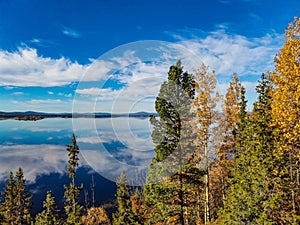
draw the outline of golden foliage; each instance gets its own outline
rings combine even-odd
[[[216,140],[218,140],[220,135],[219,125],[220,119],[220,114],[217,110],[218,104],[223,97],[216,91],[216,84],[217,84],[215,71],[210,72],[208,67],[202,64],[200,68],[194,71],[195,87],[196,97],[194,101],[194,108],[196,115],[195,123],[194,125],[197,133],[196,146],[196,151],[195,158],[197,163],[206,171],[204,175],[204,223],[207,224],[210,220],[211,209],[210,204],[210,199],[211,195],[210,188],[210,167],[211,163],[210,156],[211,156],[210,152],[215,151],[219,148],[217,146],[220,142]]]
[[[286,38],[283,46],[277,55],[274,60],[276,64],[275,71],[270,71],[270,79],[273,84],[272,92],[271,92],[273,101],[271,105],[272,109],[273,127],[278,130],[278,144],[274,152],[274,157],[278,159],[286,159],[286,165],[274,168],[274,175],[281,178],[284,177],[288,177],[289,181],[278,185],[279,191],[284,186],[288,186],[288,201],[292,202],[290,208],[285,209],[283,206],[285,213],[294,212],[299,215],[300,213],[300,186],[299,181],[300,159],[300,18],[295,17],[293,22],[289,24],[287,29],[285,30]],[[283,192],[287,191],[281,190]]]
[[[274,119],[274,126],[280,129],[285,143],[283,147],[284,149],[289,150],[292,146],[299,145],[300,129],[300,19],[296,17],[295,18],[294,22],[289,24],[288,29],[285,31],[286,35],[286,39],[283,47],[275,58],[276,70],[271,73],[271,80],[274,85],[272,93],[273,100],[272,107],[272,115]]]
[[[82,221],[84,225],[109,225],[110,223],[110,221],[107,215],[105,210],[101,207],[93,207],[88,210],[87,215],[82,217]]]

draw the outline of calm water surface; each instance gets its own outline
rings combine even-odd
[[[80,119],[67,119],[53,118],[36,121],[26,121],[4,120],[0,121],[0,187],[2,191],[10,170],[16,172],[20,166],[23,168],[25,177],[28,183],[28,186],[33,196],[34,208],[34,213],[40,211],[45,195],[48,190],[53,190],[56,198],[57,204],[63,206],[63,185],[70,183],[66,173],[68,158],[66,148],[66,144],[70,144],[73,131],[76,135],[78,144],[80,149],[80,165],[77,171],[77,181],[84,184],[84,188],[88,194],[88,201],[91,206],[91,193],[92,175],[94,178],[95,184],[96,206],[113,200],[116,191],[115,180],[123,169],[126,171],[130,184],[135,185],[139,185],[143,184],[148,163],[149,163],[154,155],[153,148],[153,144],[151,140],[151,129],[148,118],[143,119],[135,118],[111,118],[89,119],[84,118]]]

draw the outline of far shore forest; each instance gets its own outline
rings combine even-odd
[[[69,157],[67,171],[70,183],[64,185],[64,209],[58,209],[52,190],[47,191],[43,205],[44,209],[36,215],[31,214],[32,203],[31,198],[22,169],[10,173],[4,189],[1,193],[0,206],[0,224],[5,225],[61,225],[103,224],[124,225],[153,224],[159,225],[168,224],[178,225],[209,224],[243,225],[250,224],[300,224],[300,19],[295,17],[294,21],[290,23],[285,31],[285,39],[283,46],[274,58],[275,68],[262,74],[256,89],[258,96],[253,106],[247,106],[246,91],[239,79],[237,74],[233,74],[225,96],[219,94],[216,87],[216,72],[211,70],[204,64],[191,73],[186,71],[180,61],[170,67],[166,80],[162,84],[155,102],[155,107],[158,117],[150,116],[150,121],[153,126],[152,139],[155,145],[155,156],[149,166],[145,186],[135,189],[128,185],[124,170],[117,181],[116,205],[113,214],[107,212],[105,206],[86,208],[79,200],[84,187],[76,183],[76,170],[78,166],[79,147],[74,133],[70,144],[66,148]]]

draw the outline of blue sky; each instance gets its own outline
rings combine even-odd
[[[50,0],[41,1],[35,0],[0,0],[0,111],[24,111],[31,110],[49,112],[69,112],[73,110],[81,112],[92,111],[112,111],[116,112],[139,111],[153,111],[154,99],[160,85],[167,77],[168,66],[181,58],[186,69],[192,70],[197,65],[185,66],[194,55],[211,68],[216,70],[219,90],[224,93],[233,73],[237,73],[247,90],[247,97],[251,105],[255,98],[254,88],[261,73],[274,68],[273,58],[283,44],[284,38],[283,31],[295,16],[299,16],[300,0],[187,0],[183,1],[173,0],[113,0],[109,1],[99,0],[78,1]],[[177,51],[172,57],[167,57],[166,49]],[[159,49],[160,53],[154,56]]]

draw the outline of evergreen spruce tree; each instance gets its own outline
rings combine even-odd
[[[15,204],[17,215],[16,220],[17,224],[23,225],[30,224],[31,220],[31,216],[30,214],[32,207],[31,196],[28,190],[26,190],[25,183],[26,180],[24,178],[23,171],[20,167],[15,176],[16,184],[16,193]]]
[[[64,206],[67,218],[65,223],[63,224],[70,225],[81,225],[82,223],[81,219],[82,215],[83,208],[84,207],[79,204],[79,197],[80,193],[83,188],[83,185],[79,186],[76,186],[75,180],[76,176],[76,169],[79,165],[78,161],[79,161],[78,155],[79,153],[79,148],[76,141],[76,137],[74,133],[73,136],[71,145],[67,145],[68,157],[69,157],[68,164],[68,173],[69,177],[71,180],[70,184],[64,186],[65,190],[64,196],[65,198],[65,206]]]
[[[61,224],[60,218],[59,215],[59,211],[55,203],[55,199],[52,193],[52,191],[48,191],[46,195],[46,198],[44,202],[43,203],[44,210],[36,216],[36,218],[35,225],[57,225]]]
[[[5,190],[2,193],[3,197],[4,196],[1,200],[0,208],[1,220],[1,224],[6,225],[15,224],[15,208],[14,201],[16,194],[16,184],[14,178],[13,172],[10,172],[9,178],[5,186]]]
[[[164,223],[184,224],[189,214],[187,192],[191,168],[188,164],[192,158],[194,149],[193,143],[194,133],[190,125],[192,118],[191,107],[191,103],[195,93],[193,76],[183,71],[180,60],[175,65],[171,66],[168,75],[168,80],[161,85],[160,91],[156,99],[155,107],[160,119],[151,116],[150,121],[154,128],[152,134],[153,141],[156,145],[155,150],[156,155],[149,166],[147,180],[144,191],[146,205],[148,206],[149,224]]]
[[[242,98],[239,116],[240,119],[236,133],[236,145],[237,151],[235,155],[235,165],[232,182],[224,204],[224,208],[221,214],[221,224],[235,224],[239,225],[248,224],[275,224],[270,215],[275,206],[274,202],[276,199],[272,186],[273,185],[271,173],[273,169],[273,162],[272,155],[274,139],[271,127],[271,123],[270,90],[270,84],[263,74],[258,86],[257,91],[259,95],[258,101],[254,104],[254,108],[250,118],[247,114],[246,109],[246,102],[244,98],[244,89],[242,89]]]
[[[6,188],[2,193],[4,197],[3,198],[0,205],[1,220],[1,224],[6,225],[26,225],[31,223],[31,217],[30,213],[32,208],[31,196],[25,185],[26,180],[24,178],[23,171],[20,167],[16,174],[14,178],[13,172],[10,172],[9,180],[6,184]]]
[[[117,210],[113,215],[113,219],[112,224],[115,225],[129,225],[138,224],[136,220],[135,222],[134,212],[133,214],[130,198],[130,192],[129,188],[127,184],[127,180],[126,178],[125,171],[122,171],[122,172],[120,176],[117,181],[117,196],[116,194],[118,206]]]

